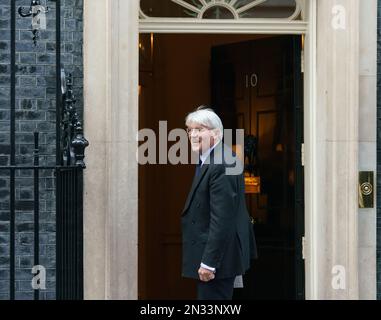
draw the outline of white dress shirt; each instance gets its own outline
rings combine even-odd
[[[200,155],[201,163],[201,168],[202,166],[205,162],[208,157],[212,151],[220,142],[221,141],[217,141],[213,146],[206,151]]]

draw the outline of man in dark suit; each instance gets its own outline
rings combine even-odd
[[[226,160],[226,154],[232,156],[232,150],[222,143],[223,129],[221,120],[213,110],[202,107],[189,114],[186,119],[187,130],[193,152],[199,154],[199,163],[196,167],[196,173],[182,215],[183,257],[183,265],[182,276],[190,278],[198,279],[198,299],[223,300],[232,299],[235,278],[242,275],[249,269],[251,260],[257,257],[257,252],[251,220],[246,207],[244,189],[244,180],[242,170],[237,174],[227,174],[229,168],[234,165]]]

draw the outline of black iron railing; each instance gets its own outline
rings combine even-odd
[[[60,129],[61,139],[60,151],[61,157],[61,165],[56,167],[56,202],[57,218],[56,223],[57,231],[56,243],[57,247],[56,258],[57,272],[56,270],[57,292],[57,299],[83,299],[83,188],[84,150],[89,145],[88,141],[84,138],[82,126],[75,108],[75,104],[76,100],[73,94],[72,87],[72,78],[70,74],[68,79],[62,78],[63,86],[63,95],[64,101],[61,116],[61,125]]]

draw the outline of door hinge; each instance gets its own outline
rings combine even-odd
[[[304,54],[304,50],[301,50],[301,73],[304,73],[305,67],[305,61]]]
[[[302,143],[301,146],[301,164],[304,168],[305,162],[305,156],[304,147],[304,143]]]
[[[304,235],[302,238],[302,259],[305,260],[305,256],[306,244],[306,240]]]

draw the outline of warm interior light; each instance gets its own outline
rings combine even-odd
[[[281,144],[277,144],[276,147],[276,151],[279,152],[283,152],[283,145]]]
[[[258,176],[245,176],[245,193],[260,193],[260,177]]]
[[[151,33],[151,39],[150,37],[151,41],[151,62],[153,61],[154,47],[154,35],[155,34]]]

